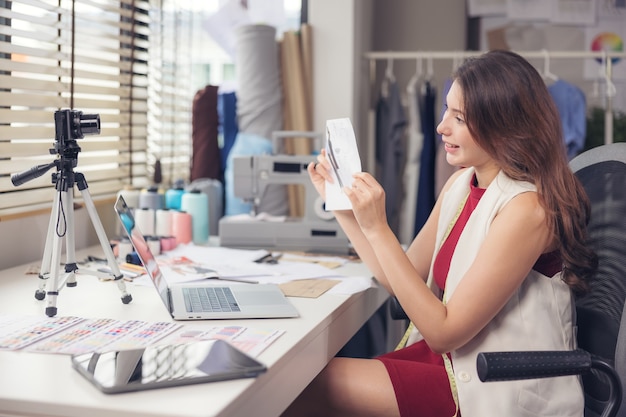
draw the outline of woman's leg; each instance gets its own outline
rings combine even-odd
[[[339,416],[343,417],[356,416],[380,416],[389,417],[400,416],[393,387],[385,366],[379,360],[371,359],[362,359],[337,357],[332,359],[323,371],[317,376],[284,413],[282,417],[324,417]]]

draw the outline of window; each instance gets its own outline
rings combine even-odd
[[[0,218],[49,207],[54,195],[54,179],[61,155],[75,163],[74,171],[84,173],[92,197],[109,197],[128,184],[140,187],[149,185],[153,178],[156,159],[162,163],[164,181],[188,176],[190,152],[190,112],[191,100],[189,72],[191,29],[189,22],[190,12],[174,6],[175,1],[113,0],[76,0],[0,1],[0,195]],[[55,113],[73,109],[72,115],[82,115],[85,123],[98,116],[101,130],[84,129],[84,137],[65,129],[55,130]],[[19,176],[23,183],[14,185],[11,175],[27,173]]]
[[[134,177],[146,176],[146,162],[136,150],[145,150],[147,105],[148,1],[120,1],[56,0],[26,1],[15,0],[3,2],[0,8],[1,25],[0,58],[0,192],[0,215],[5,216],[48,206],[54,195],[52,182],[57,168],[35,169],[54,162],[62,154],[76,163],[76,170],[85,174],[91,195],[111,195]],[[100,120],[100,133],[86,129],[89,134],[82,137],[77,133],[64,129],[55,130],[54,114],[59,109],[74,109],[88,120],[97,115]],[[20,173],[34,167],[37,175],[29,175],[23,184],[16,186],[11,181],[11,174]],[[70,145],[76,149],[65,154]]]
[[[82,138],[68,138],[77,148],[74,171],[84,173],[93,200],[111,197],[126,185],[145,187],[154,183],[157,161],[160,168],[160,185],[165,189],[178,180],[188,181],[191,156],[191,109],[195,92],[209,84],[217,85],[235,79],[235,69],[231,59],[210,37],[203,28],[204,20],[219,8],[219,0],[0,0],[0,220],[48,209],[54,197],[54,163],[65,145],[56,137],[54,116],[57,111],[74,110],[86,117],[99,116],[100,133],[90,132]],[[295,21],[300,9],[300,0],[284,0],[290,21]],[[26,173],[23,184],[13,185],[12,176]]]
[[[151,35],[149,58],[148,94],[147,171],[149,182],[153,182],[158,161],[161,168],[161,178],[156,179],[166,188],[170,186],[177,180],[188,180],[190,171],[191,149],[191,113],[192,102],[195,91],[192,86],[193,51],[195,42],[194,33],[198,26],[193,20],[194,15],[190,9],[180,4],[184,2],[162,0],[155,2],[150,12],[150,23]]]

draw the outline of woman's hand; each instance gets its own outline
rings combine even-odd
[[[326,201],[326,194],[325,185],[326,181],[333,183],[333,178],[330,173],[332,168],[326,156],[325,149],[322,149],[320,153],[317,157],[317,162],[311,162],[307,168],[310,178],[314,186],[324,201]]]
[[[353,175],[353,182],[351,187],[344,187],[343,190],[351,202],[354,214],[363,232],[366,233],[374,231],[379,227],[387,227],[387,222],[385,206],[385,193],[382,187],[371,174],[364,172],[360,172]]]

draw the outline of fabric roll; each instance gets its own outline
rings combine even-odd
[[[283,121],[280,63],[275,27],[266,25],[257,24],[240,26],[236,31],[237,50],[237,113],[238,131],[236,139],[227,157],[227,165],[224,173],[225,179],[225,215],[249,213],[251,206],[234,195],[232,158],[237,156],[273,153],[271,138],[273,132],[282,130]],[[286,215],[288,211],[287,185],[269,185],[260,200],[259,211],[275,215]]]
[[[257,24],[255,25],[244,25],[238,28],[236,33],[237,47],[237,115],[239,127],[239,131],[264,137],[270,139],[272,132],[282,130],[282,101],[280,68],[276,38],[276,29],[272,26]]]
[[[222,174],[218,136],[219,119],[218,114],[218,86],[207,85],[204,89],[199,90],[194,97],[192,108],[192,155],[190,179],[193,180],[200,178],[205,178],[220,179]]]
[[[228,155],[235,141],[239,129],[237,119],[237,96],[235,92],[230,92],[226,93],[220,93],[218,97],[218,105],[219,127],[223,137],[223,144],[220,153],[221,170],[222,170],[220,179],[223,181]]]

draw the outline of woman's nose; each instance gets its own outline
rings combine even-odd
[[[446,131],[446,128],[444,120],[442,120],[437,126],[436,130],[438,134],[443,135],[445,135]]]

